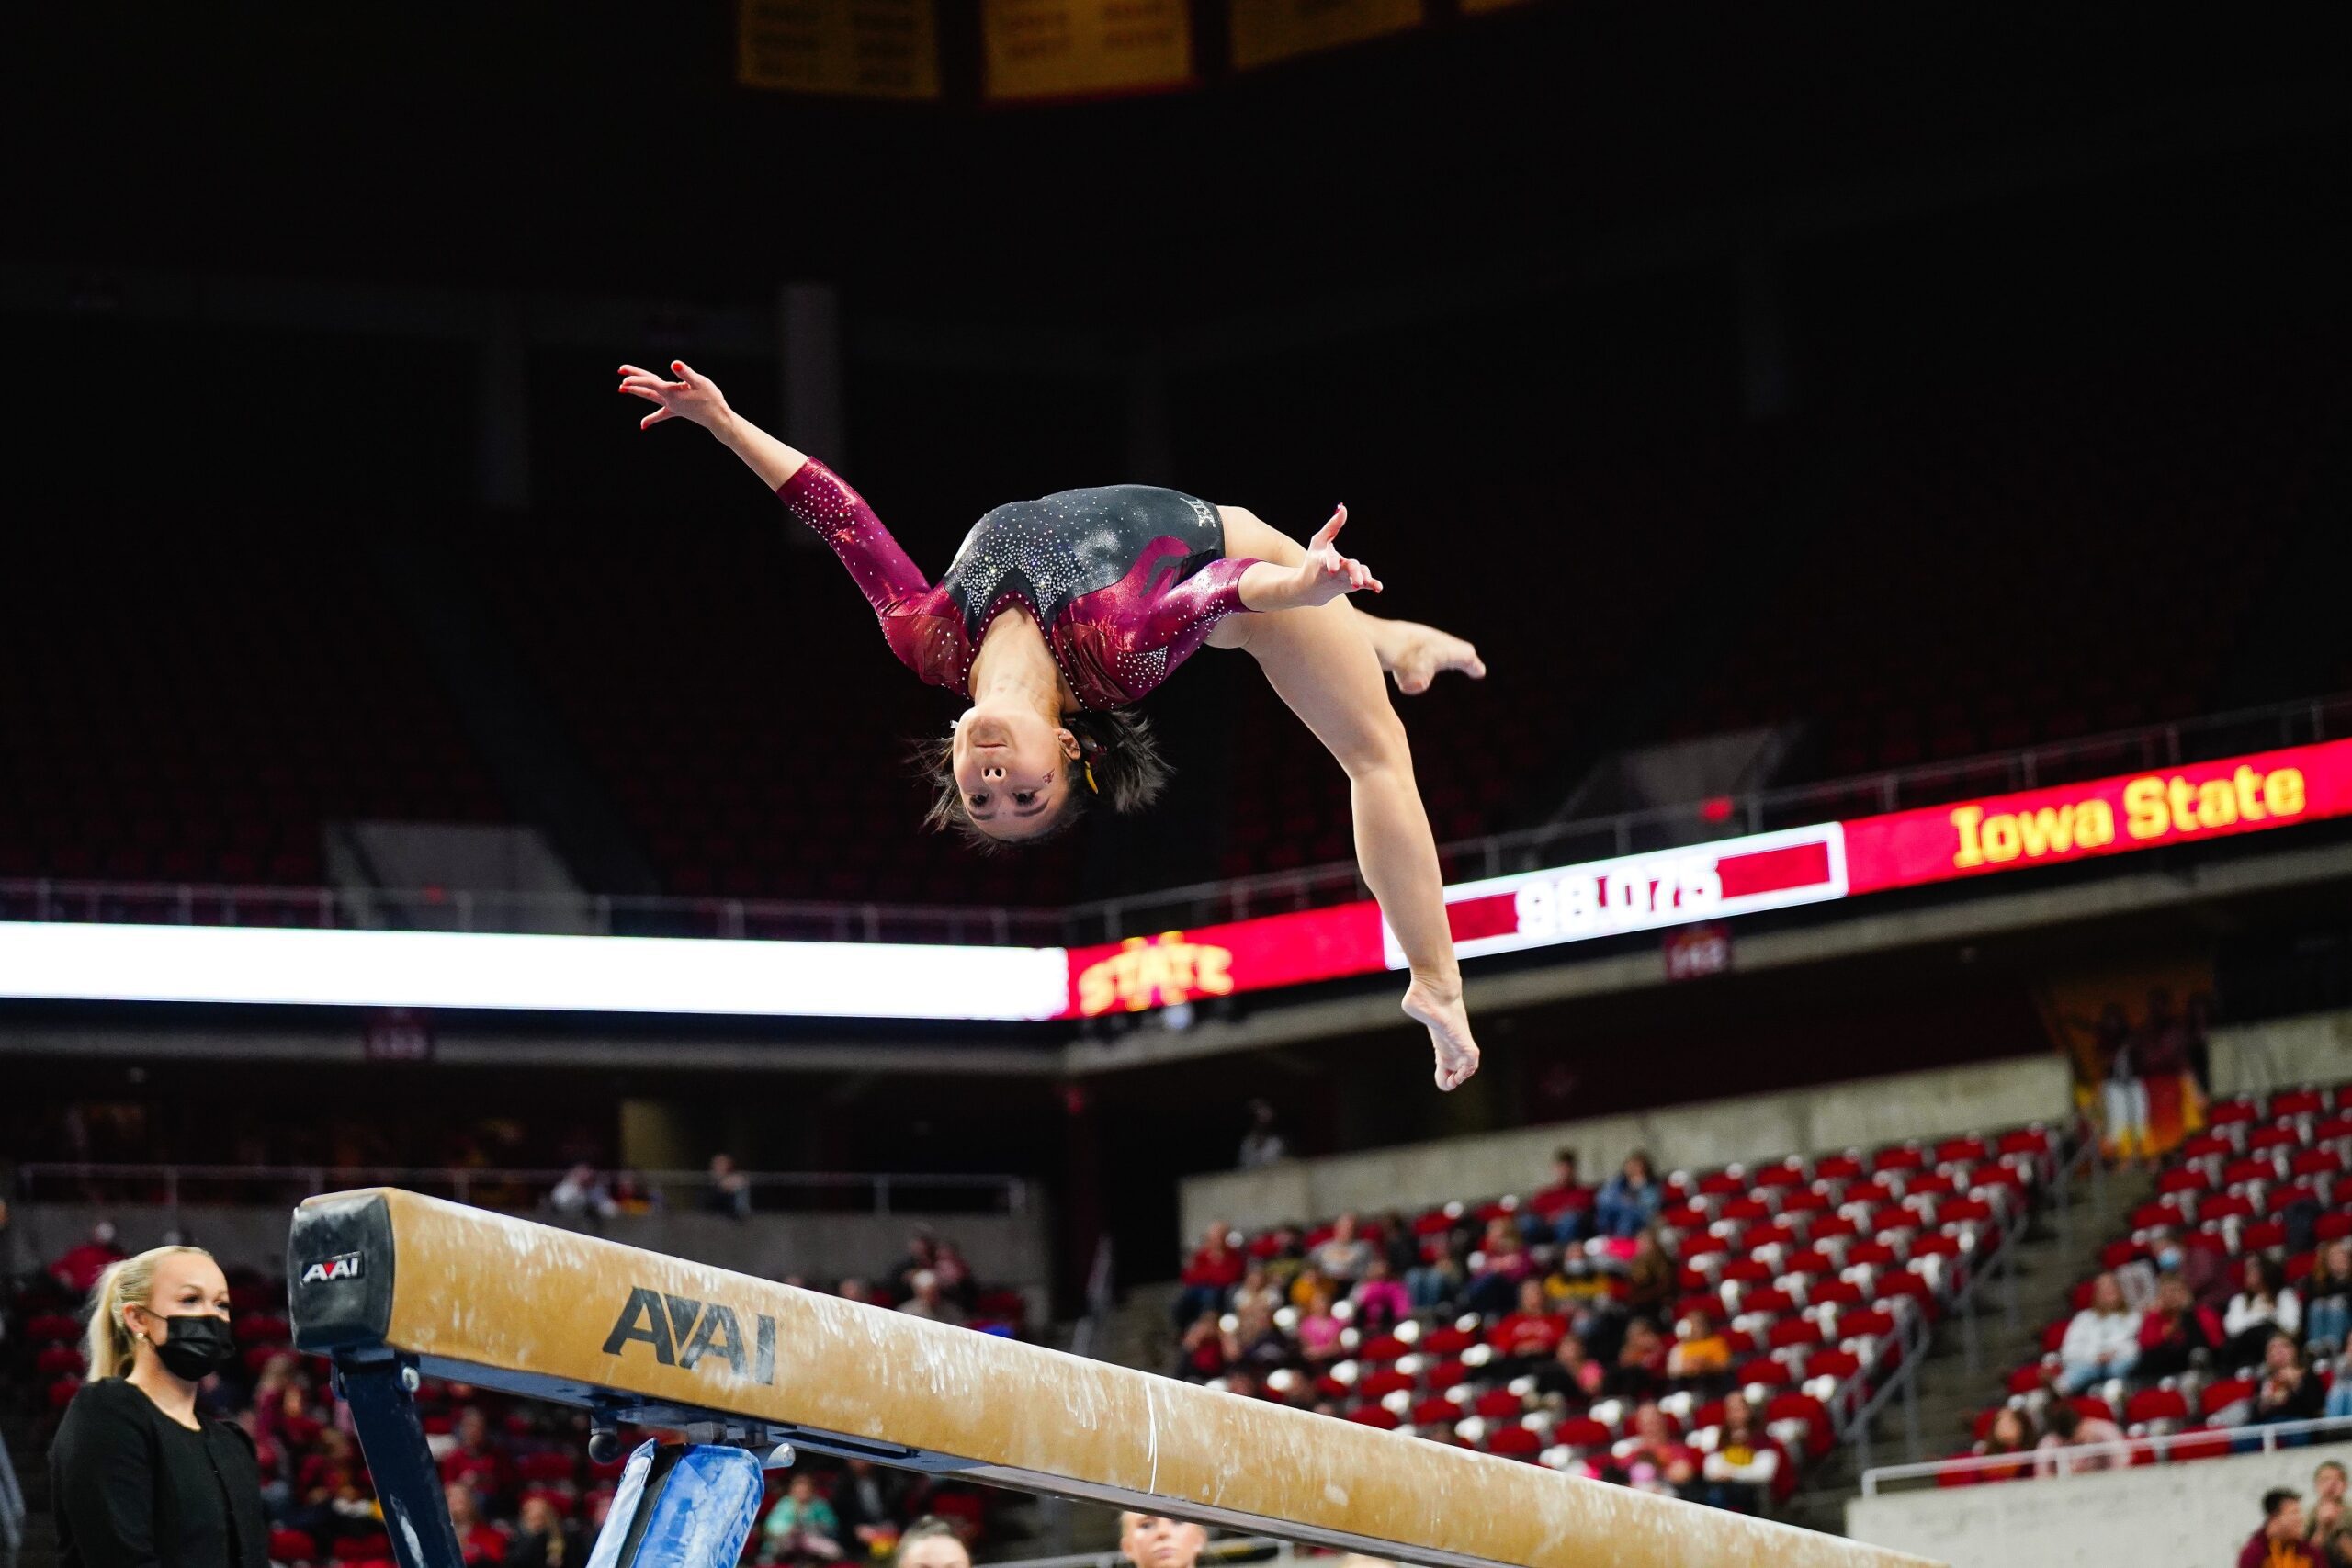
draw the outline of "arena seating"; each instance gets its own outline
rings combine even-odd
[[[1703,1450],[1713,1443],[1727,1392],[1737,1389],[1800,1465],[1818,1460],[1837,1443],[1841,1426],[1970,1287],[1976,1264],[2029,1221],[2076,1134],[2038,1125],[1989,1134],[1675,1175],[1668,1179],[1657,1234],[1675,1269],[1674,1290],[1657,1314],[1690,1333],[1702,1314],[1720,1327],[1732,1356],[1728,1377],[1673,1381],[1654,1401],[1677,1436]],[[1340,1357],[1315,1365],[1297,1353],[1270,1376],[1220,1374],[1209,1381],[1350,1419],[1588,1474],[1605,1474],[1641,1441],[1631,1427],[1640,1398],[1547,1399],[1522,1368],[1496,1371],[1495,1318],[1446,1304],[1375,1333],[1343,1330]],[[1595,1237],[1552,1248],[1533,1224],[1535,1272],[1557,1313],[1625,1300],[1631,1243]],[[1406,1228],[1423,1260],[1441,1260],[1491,1224],[1550,1213],[1545,1193],[1459,1201],[1383,1223]],[[1302,1261],[1333,1232],[1328,1223],[1304,1234],[1287,1226],[1246,1238],[1241,1250],[1262,1269],[1275,1270],[1290,1302],[1275,1318],[1295,1347]],[[1792,1467],[1779,1483],[1783,1495],[1796,1482]]]
[[[2352,1187],[2341,1179],[2352,1154],[2352,1086],[2337,1085],[2218,1101],[2209,1109],[2207,1128],[2177,1149],[2158,1176],[2156,1195],[2132,1214],[2128,1232],[2109,1242],[2099,1255],[2102,1270],[2153,1265],[2155,1245],[2165,1235],[2232,1264],[2257,1253],[2282,1262],[2289,1286],[2299,1287],[2312,1272],[2317,1248],[2352,1235]],[[2132,1437],[2225,1431],[2247,1422],[2261,1369],[2214,1360],[2173,1377],[2127,1379],[2120,1402],[2102,1393],[2074,1397],[2078,1411],[2119,1423]],[[2007,1375],[2006,1399],[1979,1412],[1973,1430],[1979,1447],[2004,1407],[2038,1418],[2055,1397],[2060,1348],[2069,1318],[2044,1326],[2041,1354]],[[2209,1457],[2233,1450],[2227,1438],[2171,1446],[2171,1460]],[[2331,1354],[2312,1359],[2310,1374],[2332,1388],[2338,1370]],[[2095,1277],[2078,1281],[2069,1303],[2074,1313],[2089,1305]],[[1986,1478],[1977,1470],[1949,1475],[1947,1484]],[[2239,1289],[2231,1269],[2223,1269],[2231,1294]]]
[[[2352,389],[2329,355],[2284,345],[2258,355],[2165,354],[2127,367],[2019,377],[2012,367],[1877,411],[1875,453],[1804,537],[1783,588],[1756,616],[1744,642],[1674,726],[1685,736],[1801,719],[1817,727],[1817,774],[1835,778],[2189,716],[2211,706],[2219,675],[2281,541],[2291,534]],[[2017,615],[2016,603],[2064,592],[2064,613]]]
[[[404,627],[377,592],[349,528],[316,515],[208,517],[201,531],[79,518],[80,527],[28,534],[14,568],[19,582],[56,584],[53,592],[16,593],[0,623],[0,708],[9,715],[9,748],[0,765],[0,876],[290,885],[322,882],[322,825],[342,819],[499,821],[504,809],[460,735],[453,715]],[[95,580],[106,586],[78,592],[62,585]]]

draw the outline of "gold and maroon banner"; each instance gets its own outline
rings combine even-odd
[[[1237,69],[1248,70],[1299,55],[1398,32],[1419,25],[1423,19],[1423,0],[1229,0],[1229,31],[1232,62]]]
[[[1189,0],[983,0],[981,11],[986,96],[991,101],[1039,100],[1156,91],[1186,86],[1194,82]]]
[[[817,94],[905,99],[931,99],[941,95],[935,0],[738,0],[738,81],[747,86]]]

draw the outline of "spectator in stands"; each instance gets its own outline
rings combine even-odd
[[[748,1218],[751,1212],[751,1195],[748,1177],[738,1169],[731,1155],[720,1151],[710,1157],[701,1207],[706,1212],[740,1219]]]
[[[1318,1368],[1339,1359],[1344,1353],[1342,1337],[1345,1326],[1333,1312],[1334,1297],[1329,1284],[1320,1284],[1295,1324],[1295,1334],[1300,1355],[1312,1366]]]
[[[1678,1325],[1678,1338],[1668,1350],[1666,1367],[1668,1378],[1678,1383],[1696,1383],[1702,1392],[1712,1393],[1730,1379],[1731,1352],[1728,1341],[1716,1327],[1712,1315],[1705,1308],[1694,1308]]]
[[[1263,1168],[1280,1162],[1288,1156],[1287,1145],[1278,1128],[1274,1111],[1270,1102],[1258,1098],[1250,1104],[1251,1122],[1239,1145],[1238,1166],[1244,1170]]]
[[[2098,1382],[2130,1376],[2139,1359],[2141,1321],[2127,1308],[2120,1284],[2112,1272],[2102,1272],[2093,1282],[2090,1303],[2070,1321],[2059,1350],[2061,1368],[2057,1382],[2063,1394],[2081,1394]]]
[[[2023,1410],[2012,1404],[1997,1411],[1983,1437],[1971,1450],[1978,1456],[2030,1456],[2038,1440],[2031,1417]],[[2015,1479],[2031,1472],[2023,1457],[2015,1466],[1987,1466],[1982,1472],[1985,1480]]]
[[[2133,1372],[2145,1381],[2177,1376],[2213,1356],[2226,1339],[2219,1312],[2196,1301],[2181,1273],[2168,1271],[2159,1279],[2155,1301],[2143,1318],[2140,1332],[2140,1357]]]
[[[654,1212],[662,1207],[662,1195],[659,1190],[651,1188],[634,1171],[624,1168],[616,1172],[609,1190],[611,1198],[618,1213],[641,1214]]]
[[[1222,1327],[1220,1314],[1210,1309],[1200,1314],[1180,1337],[1176,1376],[1203,1382],[1222,1375],[1238,1358],[1239,1352],[1235,1335]]]
[[[1194,1250],[1180,1276],[1182,1287],[1173,1311],[1179,1326],[1193,1321],[1204,1311],[1224,1311],[1230,1294],[1243,1280],[1248,1262],[1238,1249],[1231,1246],[1228,1227],[1221,1221],[1212,1221],[1204,1230],[1200,1247]]]
[[[1206,1543],[1205,1530],[1200,1526],[1154,1515],[1124,1511],[1120,1517],[1120,1551],[1136,1568],[1195,1568]]]
[[[1438,1237],[1430,1257],[1407,1272],[1405,1281],[1414,1308],[1444,1313],[1460,1303],[1468,1280],[1468,1245],[1466,1235],[1458,1227]]]
[[[1262,1308],[1253,1307],[1234,1314],[1228,1349],[1235,1366],[1261,1376],[1288,1363],[1293,1358],[1293,1346],[1272,1314]]]
[[[1387,1257],[1375,1253],[1363,1278],[1349,1293],[1354,1314],[1352,1322],[1361,1333],[1369,1335],[1387,1332],[1411,1314],[1411,1304],[1405,1286],[1392,1275]]]
[[[1657,1404],[1645,1399],[1636,1408],[1632,1419],[1633,1441],[1621,1457],[1630,1485],[1671,1495],[1683,1495],[1694,1491],[1700,1470],[1699,1454],[1675,1438],[1668,1419]]]
[[[938,1517],[927,1515],[914,1521],[899,1539],[893,1568],[972,1568],[970,1553],[953,1525]]]
[[[838,1483],[831,1499],[840,1529],[838,1538],[846,1550],[854,1541],[866,1557],[884,1555],[897,1547],[899,1538],[899,1514],[904,1495],[904,1483],[897,1472],[878,1466],[869,1460],[852,1458]]]
[[[2266,1253],[2248,1253],[2242,1265],[2242,1290],[2232,1297],[2223,1316],[2225,1365],[2234,1367],[2257,1359],[2274,1332],[2298,1338],[2301,1323],[2301,1301],[2293,1289],[2286,1284],[2283,1269]]]
[[[2304,1541],[2305,1527],[2304,1512],[2300,1495],[2290,1488],[2276,1488],[2263,1495],[2264,1523],[2242,1550],[2238,1568],[2317,1568],[2316,1561]]]
[[[900,1312],[934,1322],[960,1325],[966,1321],[962,1309],[945,1296],[938,1275],[930,1270],[922,1270],[913,1275],[911,1295],[899,1306]]]
[[[557,1214],[568,1217],[594,1217],[600,1220],[611,1218],[619,1212],[618,1207],[598,1179],[593,1167],[583,1162],[572,1166],[548,1195],[548,1206]]]
[[[1305,1311],[1318,1296],[1329,1292],[1330,1286],[1318,1270],[1309,1267],[1301,1269],[1295,1275],[1286,1292],[1287,1304]]]
[[[1589,1357],[1584,1339],[1572,1332],[1562,1335],[1551,1359],[1533,1372],[1535,1391],[1545,1397],[1559,1399],[1570,1410],[1582,1410],[1601,1389],[1605,1370]]]
[[[1761,1514],[1788,1459],[1779,1443],[1762,1429],[1746,1395],[1735,1391],[1724,1397],[1722,1422],[1707,1447],[1702,1465],[1702,1500],[1716,1507],[1749,1514]]]
[[[1306,1267],[1303,1236],[1295,1225],[1279,1225],[1268,1237],[1268,1247],[1262,1259],[1270,1281],[1295,1305],[1296,1298],[1291,1293],[1299,1275]]]
[[[830,1503],[817,1495],[815,1477],[806,1468],[794,1471],[785,1495],[777,1498],[763,1521],[757,1562],[764,1565],[800,1565],[839,1562],[843,1554],[839,1519]]]
[[[2122,1467],[2126,1461],[2121,1452],[2062,1453],[2055,1451],[2123,1441],[2124,1434],[2118,1423],[2098,1415],[2085,1416],[2075,1401],[2061,1399],[2053,1401],[2047,1411],[2046,1429],[2035,1447],[2043,1457],[2037,1463],[2037,1473],[2043,1475],[2065,1474]]]
[[[506,1534],[481,1516],[479,1500],[471,1487],[460,1482],[445,1484],[445,1500],[466,1568],[496,1568],[504,1562],[510,1546]]]
[[[1353,1213],[1341,1213],[1334,1223],[1332,1234],[1309,1252],[1309,1265],[1342,1291],[1363,1277],[1376,1252],[1371,1242],[1361,1235],[1358,1217]]]
[[[1497,1358],[1492,1371],[1507,1378],[1529,1373],[1549,1359],[1566,1331],[1564,1321],[1550,1311],[1543,1280],[1532,1276],[1521,1281],[1516,1310],[1499,1319],[1487,1337]]]
[[[1507,1217],[1498,1216],[1487,1224],[1479,1252],[1474,1256],[1472,1271],[1464,1292],[1464,1305],[1485,1317],[1504,1314],[1517,1298],[1521,1285],[1533,1270],[1533,1263],[1521,1242],[1517,1229]]]
[[[1269,1317],[1283,1304],[1281,1292],[1272,1282],[1263,1266],[1253,1264],[1247,1269],[1233,1293],[1230,1305],[1236,1313],[1247,1313],[1254,1308]]]
[[[2313,1419],[2322,1414],[2327,1391],[2317,1375],[2307,1368],[2301,1348],[2291,1336],[2282,1331],[2273,1335],[2266,1344],[2261,1376],[2247,1425],[2267,1425]]]
[[[1635,1240],[1634,1254],[1628,1266],[1623,1306],[1629,1314],[1663,1325],[1675,1290],[1677,1275],[1673,1259],[1666,1251],[1656,1228],[1645,1229]]]
[[[2346,1471],[2343,1463],[2331,1460],[2320,1463],[2313,1474],[2313,1501],[2307,1511],[2310,1517],[2307,1540],[2314,1553],[2327,1568],[2335,1568],[2346,1545],[2352,1545],[2352,1517],[2346,1509]]]
[[[1422,1259],[1420,1241],[1409,1221],[1401,1213],[1393,1211],[1382,1218],[1377,1228],[1377,1238],[1393,1277],[1401,1281]]]
[[[455,1482],[469,1484],[483,1500],[494,1506],[508,1495],[509,1468],[503,1456],[490,1445],[487,1417],[481,1407],[468,1404],[460,1413],[455,1426],[456,1443],[439,1460],[439,1469],[444,1483]]]
[[[2189,1245],[2186,1234],[2178,1227],[2168,1226],[2157,1228],[2150,1244],[2154,1265],[2160,1272],[2179,1274],[2197,1304],[2211,1308],[2217,1317],[2224,1310],[2233,1287],[2226,1256],[2214,1247]]]
[[[1550,1240],[1565,1244],[1581,1240],[1590,1233],[1595,1196],[1592,1189],[1580,1181],[1577,1151],[1565,1145],[1555,1151],[1552,1183],[1529,1197],[1519,1213],[1521,1226],[1531,1241]]]
[[[835,1292],[842,1300],[865,1304],[887,1307],[890,1304],[870,1282],[860,1277],[845,1277],[841,1280]]]
[[[904,1301],[912,1293],[914,1278],[918,1273],[933,1270],[937,1257],[937,1239],[928,1227],[918,1227],[910,1234],[905,1251],[888,1274],[890,1301]]]
[[[88,1297],[107,1268],[126,1256],[116,1243],[116,1228],[110,1220],[101,1220],[95,1224],[87,1239],[63,1253],[49,1266],[48,1272],[61,1286],[76,1297]]]
[[[1654,1164],[1645,1151],[1636,1150],[1626,1157],[1619,1174],[1603,1186],[1595,1201],[1593,1219],[1596,1235],[1631,1239],[1651,1226],[1663,1205],[1663,1189],[1656,1178]]]
[[[974,1312],[979,1295],[978,1283],[969,1265],[961,1253],[959,1245],[952,1239],[943,1237],[936,1242],[933,1271],[938,1280],[943,1295],[968,1320]]]
[[[2324,1408],[2324,1415],[2331,1419],[2352,1418],[2352,1351],[2338,1357],[2335,1365],[2333,1381]]]
[[[1665,1371],[1668,1350],[1664,1338],[1647,1318],[1634,1318],[1627,1325],[1614,1362],[1604,1378],[1602,1392],[1610,1397],[1636,1401],[1652,1399],[1665,1392]]]
[[[2311,1273],[2303,1280],[2301,1291],[2304,1313],[2303,1334],[2305,1345],[2312,1350],[2334,1353],[2346,1348],[2347,1329],[2352,1329],[2352,1239],[2337,1238],[2320,1247]]]

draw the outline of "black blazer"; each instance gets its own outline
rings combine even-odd
[[[210,1419],[193,1431],[164,1416],[142,1391],[120,1379],[88,1382],[73,1397],[50,1454],[61,1568],[268,1568],[268,1532],[254,1446],[241,1427]]]

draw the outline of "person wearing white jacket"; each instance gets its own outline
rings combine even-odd
[[[2076,1314],[2068,1325],[2059,1351],[2062,1367],[2058,1382],[2061,1391],[2069,1395],[2081,1394],[2100,1382],[2128,1376],[2138,1361],[2140,1317],[2129,1310],[2116,1277],[2111,1272],[2099,1274],[2093,1283],[2090,1304]]]

